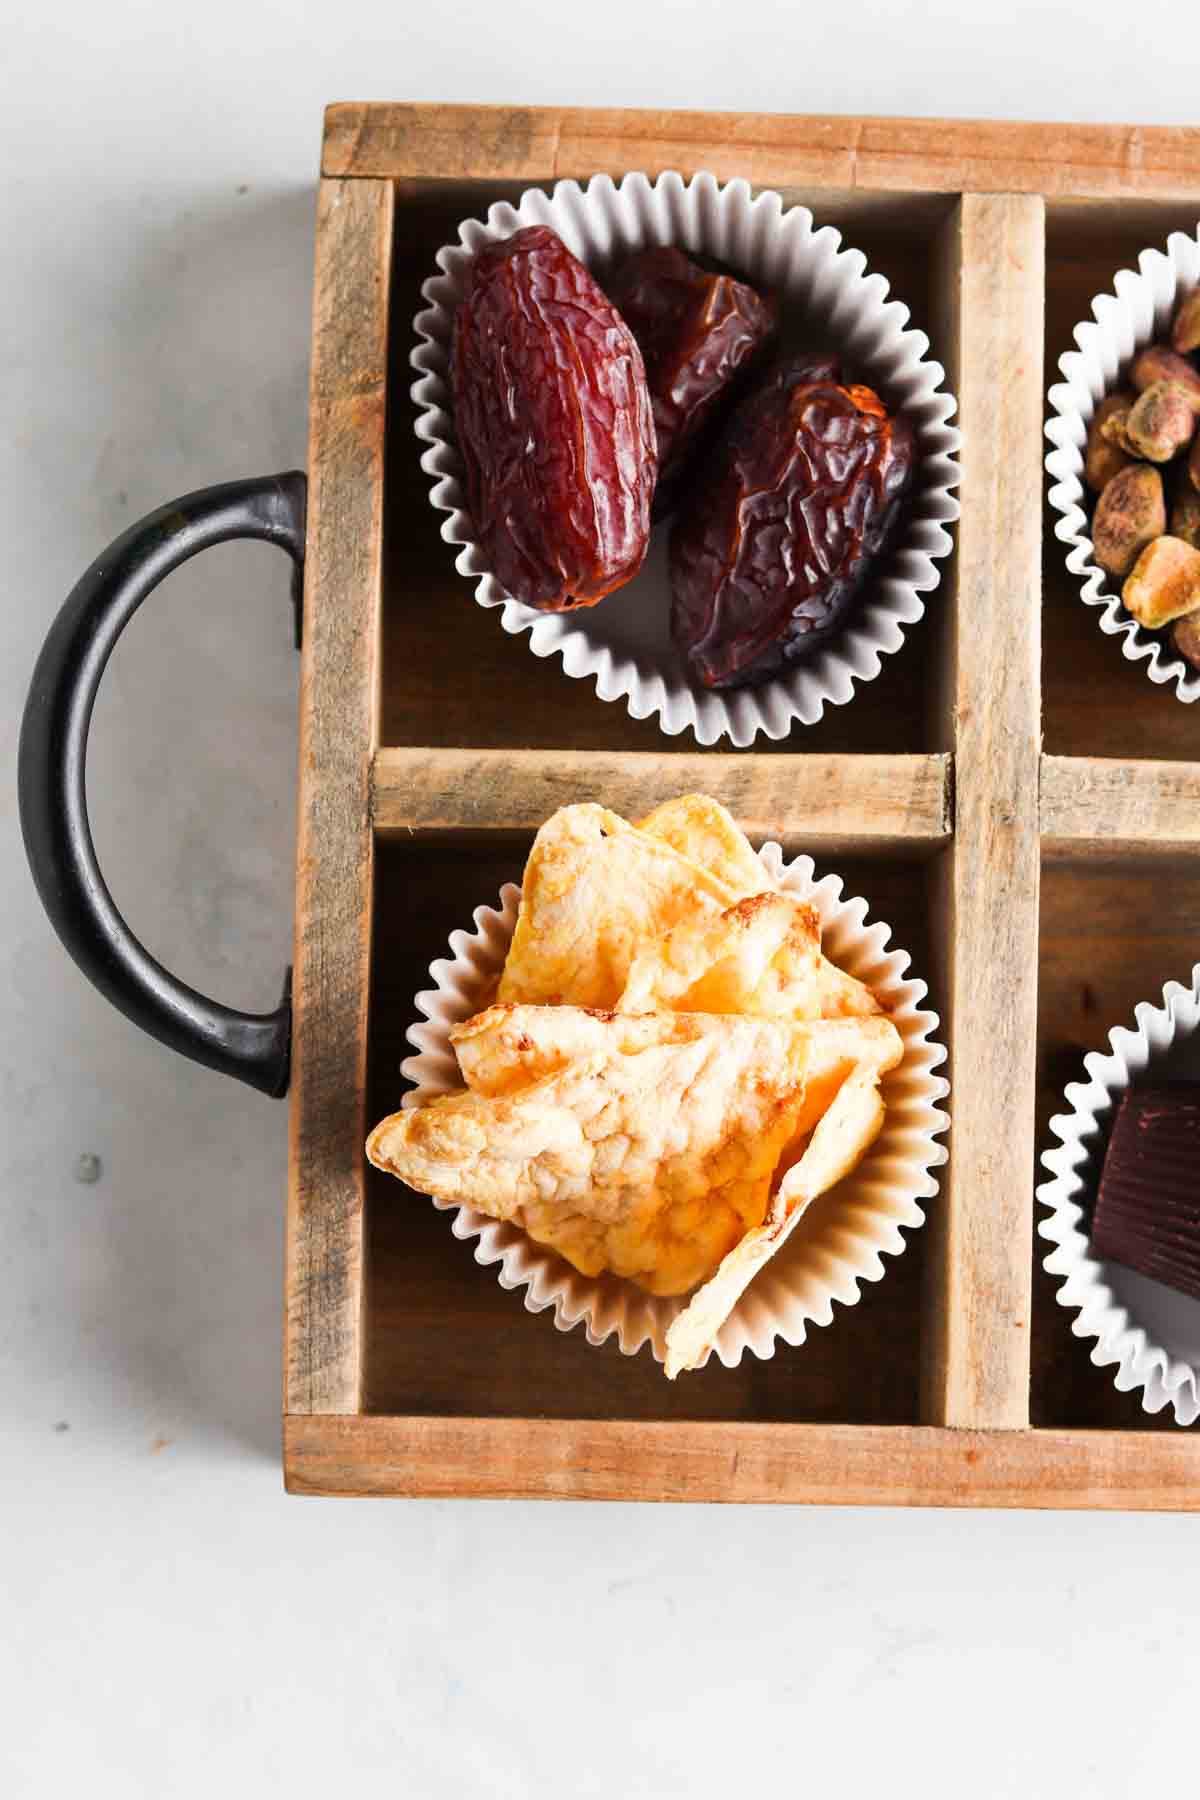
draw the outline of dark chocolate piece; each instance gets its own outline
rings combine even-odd
[[[1129,1088],[1119,1103],[1103,1167],[1093,1218],[1091,1240],[1094,1253],[1200,1300],[1200,1082],[1177,1082],[1154,1087]]]

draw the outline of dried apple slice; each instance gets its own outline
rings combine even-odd
[[[667,1330],[665,1372],[669,1380],[703,1363],[721,1328],[754,1276],[779,1252],[812,1201],[854,1170],[878,1135],[885,1119],[885,1106],[879,1090],[880,1067],[861,1063],[845,1081],[814,1129],[802,1155],[787,1172],[775,1193],[763,1223],[747,1232],[725,1258],[714,1276],[697,1292]]]
[[[516,1224],[590,1276],[609,1270],[659,1295],[683,1294],[710,1277],[741,1237],[764,1221],[778,1173],[856,1068],[886,1066],[899,1055],[899,1037],[887,1019],[800,1023],[695,1014],[604,1015],[560,1007],[498,1006],[459,1029],[457,1046],[469,1087],[383,1120],[367,1142],[369,1160],[418,1190]]]
[[[781,893],[760,893],[739,901],[716,916],[708,911],[683,920],[674,930],[644,945],[635,955],[618,1009],[625,1012],[641,1012],[663,1007],[671,1010],[796,1019],[869,1016],[882,1010],[868,987],[834,967],[820,952],[820,920],[813,906]]]
[[[658,836],[643,832],[596,804],[580,804],[560,808],[539,831],[525,869],[519,917],[496,997],[502,1001],[614,1008],[624,988],[631,963],[642,943],[671,929],[684,918],[705,912],[716,915],[742,894]]]

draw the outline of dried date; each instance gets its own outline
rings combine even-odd
[[[456,435],[465,466],[468,504],[477,538],[497,579],[515,599],[554,612],[593,604],[637,573],[646,553],[657,464],[653,417],[641,353],[631,331],[583,265],[548,226],[533,226],[485,246],[474,257],[454,320],[451,367]]]
[[[689,458],[699,447],[737,381],[773,335],[779,315],[776,300],[725,272],[711,272],[674,247],[655,247],[634,254],[618,267],[608,290],[636,338],[643,355],[654,414],[659,460],[659,483],[654,506],[655,517],[661,517],[676,500]]]
[[[816,651],[843,625],[872,562],[888,541],[915,468],[915,445],[911,427],[903,415],[891,418],[876,394],[867,387],[842,384],[832,359],[809,356],[785,362],[743,403],[673,527],[670,549],[673,639],[696,677],[708,688],[734,687],[766,679]]]

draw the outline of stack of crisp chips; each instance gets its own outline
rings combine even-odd
[[[597,804],[564,806],[539,831],[525,871],[519,915],[494,1004],[450,1031],[465,1087],[391,1116],[373,1130],[367,1148],[371,1161],[420,1191],[514,1224],[591,1277],[608,1272],[659,1296],[692,1296],[667,1332],[667,1375],[700,1364],[752,1276],[777,1252],[810,1202],[855,1167],[883,1126],[882,1075],[901,1061],[903,1041],[869,989],[823,957],[818,916],[811,906],[773,888],[761,862],[724,808],[702,795],[668,802],[635,826]]]

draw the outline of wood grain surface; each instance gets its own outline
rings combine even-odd
[[[925,1417],[957,1428],[1016,1428],[1027,1422],[1037,968],[1040,621],[1039,597],[1042,386],[1041,337],[1044,208],[1040,197],[967,195],[950,248],[950,269],[958,284],[958,331],[950,347],[960,405],[964,507],[957,540],[956,644],[952,678],[955,754],[955,838],[945,865],[947,889],[939,923],[946,949],[952,1097],[950,1159],[928,1259],[931,1281]]]
[[[756,754],[701,754],[670,750],[613,755],[600,752],[460,749],[380,748],[374,762],[374,820],[376,831],[457,834],[465,832],[533,832],[561,805],[582,800],[597,801],[634,821],[665,799],[697,789],[723,802],[756,841],[773,836],[793,846],[823,851],[861,846],[940,846],[948,840],[953,823],[948,756],[810,756],[792,759]]]
[[[373,855],[369,784],[376,733],[378,614],[380,593],[388,306],[393,197],[390,183],[322,183],[319,195],[310,408],[309,498],[301,684],[298,828],[284,1370],[285,1411],[353,1411],[359,1402],[361,1348],[363,1143]]]
[[[716,1502],[1189,1510],[1195,1507],[1200,1479],[1200,1435],[1048,1431],[958,1431],[924,1427],[780,1425],[742,1422],[645,1424],[620,1420],[444,1419],[369,1416],[287,1418],[284,1422],[286,1483],[292,1493],[520,1497]]]
[[[842,191],[1020,193],[1057,196],[1186,198],[1195,193],[1200,155],[1200,131],[1193,127],[1146,127],[900,118],[874,118],[579,108],[376,103],[338,103],[326,109],[323,172],[331,176],[402,178],[505,178],[534,181],[607,172],[709,169],[720,178],[740,175],[757,184],[811,184]]]
[[[1047,854],[1109,857],[1121,851],[1142,855],[1156,851],[1169,856],[1200,849],[1200,763],[1150,760],[1125,761],[1103,758],[1069,758],[1045,756],[1041,768],[1041,828]],[[1159,692],[1164,703],[1172,697]]]

